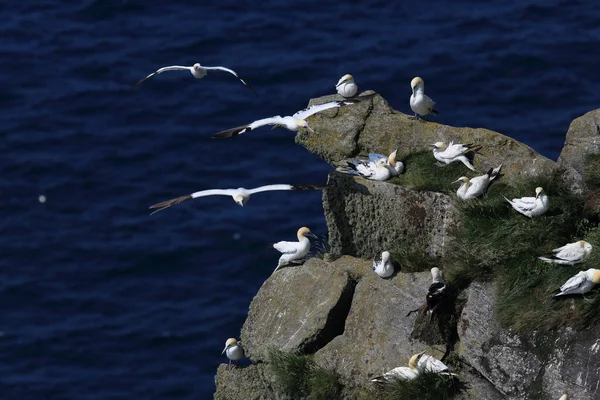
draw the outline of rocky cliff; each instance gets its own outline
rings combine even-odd
[[[332,398],[314,393],[286,393],[269,367],[269,348],[310,356],[316,367],[333,372],[340,384],[335,399],[383,399],[368,379],[400,365],[406,365],[410,355],[425,350],[452,365],[464,387],[455,399],[557,399],[566,392],[574,399],[600,399],[600,326],[595,315],[600,304],[593,292],[589,299],[573,298],[558,302],[549,300],[558,282],[578,271],[579,267],[540,266],[533,253],[519,270],[519,258],[507,256],[512,250],[504,243],[484,254],[466,258],[466,237],[486,237],[473,232],[467,216],[474,211],[458,200],[450,183],[461,175],[474,176],[502,163],[504,175],[496,187],[503,191],[529,188],[545,176],[544,186],[554,186],[556,208],[537,222],[513,216],[498,192],[487,194],[490,199],[474,201],[491,216],[490,228],[500,220],[510,228],[504,241],[510,248],[512,235],[535,228],[536,245],[551,246],[557,241],[582,235],[595,246],[598,205],[596,191],[600,185],[596,155],[600,149],[600,110],[589,113],[572,122],[558,164],[540,155],[527,146],[501,134],[484,129],[456,128],[431,122],[414,121],[392,109],[378,94],[365,102],[315,114],[308,122],[316,134],[299,133],[295,140],[336,167],[343,160],[371,152],[388,154],[396,148],[407,166],[405,175],[381,183],[332,171],[322,198],[329,232],[330,253],[309,259],[303,266],[284,268],[267,279],[253,300],[240,337],[253,366],[228,370],[221,366],[217,374],[215,399]],[[482,146],[473,163],[480,173],[472,173],[462,166],[432,167],[439,183],[432,185],[414,174],[418,167],[435,163],[429,146],[436,141],[471,143]],[[422,311],[431,277],[428,271],[434,265],[445,271],[451,293],[447,302],[430,320]],[[402,266],[390,279],[381,279],[371,270],[371,259],[387,249]],[[331,96],[311,100],[310,104],[318,104],[338,98]],[[523,303],[533,309],[519,317]],[[580,269],[592,268],[597,258],[593,258]],[[521,273],[526,285],[516,283]],[[586,205],[578,207],[580,196]]]

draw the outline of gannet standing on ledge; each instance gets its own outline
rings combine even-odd
[[[423,117],[430,114],[436,115],[439,114],[437,110],[433,109],[436,103],[428,96],[424,92],[424,81],[420,77],[416,77],[412,79],[411,84],[412,93],[410,99],[410,106],[412,110],[415,114],[414,117],[408,117],[414,119],[419,119],[419,115]]]
[[[309,253],[311,245],[310,241],[307,237],[317,238],[317,236],[312,233],[308,227],[301,227],[297,232],[298,242],[281,241],[273,244],[273,247],[280,252],[283,253],[280,258],[277,266],[273,272],[276,272],[280,267],[295,261],[298,261],[302,259]]]
[[[352,97],[356,95],[358,91],[358,88],[356,84],[352,75],[346,74],[339,80],[335,87],[337,91],[337,93],[346,98]]]
[[[548,197],[545,193],[543,187],[537,187],[535,191],[535,197],[530,197],[514,198],[510,200],[504,197],[511,205],[516,211],[526,216],[531,218],[543,215],[549,208],[549,202]]]

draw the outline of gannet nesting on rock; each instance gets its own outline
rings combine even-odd
[[[267,185],[252,189],[239,188],[235,189],[215,189],[205,190],[172,199],[152,205],[149,208],[154,210],[151,214],[158,212],[177,204],[196,198],[215,195],[222,195],[231,196],[238,205],[243,206],[247,203],[251,195],[257,193],[269,191],[275,191],[290,190],[294,191],[303,190],[316,190],[323,189],[326,185],[297,185],[278,184],[274,185]]]
[[[337,93],[346,98],[352,97],[356,95],[358,91],[358,88],[356,84],[352,75],[346,74],[339,80],[335,87],[337,91]]]
[[[393,275],[394,271],[394,267],[390,259],[390,254],[387,250],[381,253],[381,260],[379,261],[373,260],[373,264],[372,268],[375,273],[382,278],[387,278]]]
[[[308,237],[317,238],[307,227],[301,227],[297,232],[298,242],[281,241],[273,244],[273,247],[280,252],[283,253],[278,262],[278,264],[274,271],[275,272],[282,266],[302,259],[309,253],[311,244]]]
[[[394,150],[387,158],[384,154],[372,153],[368,153],[369,161],[374,162],[378,161],[380,159],[386,159],[387,164],[390,168],[391,176],[396,176],[400,174],[404,171],[404,164],[400,161],[396,159],[398,150]]]
[[[439,113],[434,108],[436,103],[429,97],[424,93],[424,81],[420,77],[416,77],[412,79],[411,84],[412,93],[410,99],[410,106],[412,110],[415,114],[414,117],[408,117],[414,119],[419,119],[419,116],[425,116],[431,114],[437,115]]]
[[[584,294],[590,291],[596,284],[600,283],[600,270],[591,268],[585,271],[581,271],[572,277],[564,284],[560,288],[560,292],[554,296],[555,298],[559,296],[577,294]]]
[[[387,159],[383,158],[375,162],[369,161],[364,161],[352,163],[353,162],[347,162],[347,166],[355,170],[357,174],[366,179],[380,181],[384,181],[388,179],[392,176],[392,167],[388,165]]]
[[[239,342],[234,338],[229,338],[226,342],[225,347],[222,352],[222,355],[224,352],[229,360],[229,367],[232,361],[236,361],[240,360],[245,357],[244,351],[242,347],[241,342]]]
[[[432,144],[434,157],[441,163],[448,164],[458,161],[462,162],[466,167],[473,171],[475,171],[474,167],[467,156],[468,153],[476,151],[480,148],[470,144],[456,144],[451,141],[448,145],[444,142],[437,142]]]
[[[139,85],[146,80],[154,76],[162,73],[168,71],[173,71],[186,70],[190,71],[194,78],[200,79],[207,75],[209,70],[218,70],[227,72],[233,75],[239,80],[247,87],[256,95],[257,95],[256,91],[234,71],[228,68],[220,66],[209,67],[207,66],[202,66],[198,63],[196,63],[192,66],[169,66],[161,68],[135,83],[134,87]]]
[[[306,128],[310,133],[315,133],[308,125],[306,119],[311,116],[319,112],[326,110],[345,106],[358,103],[372,98],[375,94],[367,95],[341,101],[334,101],[312,106],[297,112],[290,116],[280,117],[282,116],[275,116],[258,120],[246,125],[240,126],[219,132],[213,135],[212,138],[226,138],[239,135],[243,133],[248,132],[263,126],[272,125],[284,127],[291,131],[295,132],[302,128]]]
[[[428,289],[426,296],[426,302],[427,312],[431,319],[435,310],[444,298],[446,294],[446,288],[445,283],[442,277],[442,272],[439,268],[435,267],[431,269],[432,282]]]
[[[567,265],[573,265],[584,261],[588,258],[592,251],[593,247],[591,244],[583,240],[580,240],[576,242],[567,244],[561,247],[552,250],[552,253],[547,255],[538,257],[540,260],[554,264]]]
[[[486,174],[474,177],[470,179],[464,176],[451,183],[461,183],[461,184],[457,191],[457,196],[463,200],[475,198],[484,194],[492,181],[498,177],[502,165],[501,165],[494,169],[489,169]]]
[[[387,383],[390,379],[397,378],[403,380],[412,380],[418,377],[420,372],[418,368],[418,363],[419,359],[425,352],[421,352],[413,355],[410,359],[407,367],[397,367],[387,372],[380,376],[373,377],[371,380],[372,382],[381,383]]]
[[[515,198],[510,200],[504,197],[511,205],[516,211],[526,216],[531,218],[543,215],[549,208],[549,202],[548,197],[545,193],[543,187],[537,187],[535,191],[535,197],[529,197]]]

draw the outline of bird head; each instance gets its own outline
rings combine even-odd
[[[469,183],[469,179],[465,176],[462,176],[455,181],[451,182],[451,184],[460,183],[462,184]]]
[[[309,126],[306,120],[296,120],[296,125],[300,128],[305,128],[310,132],[314,134],[315,133],[313,129],[309,127]]]
[[[390,255],[389,251],[383,251],[381,256],[383,264],[390,260]]]
[[[395,167],[396,163],[396,159],[397,153],[398,150],[395,150],[389,155],[388,160],[388,164],[393,167]]]
[[[600,270],[596,269],[592,269],[592,279],[591,279],[594,284],[596,284],[600,283]]]
[[[240,194],[239,194],[234,197],[234,201],[239,205],[243,207],[248,200],[248,198]]]
[[[238,343],[237,339],[233,338],[228,338],[226,342],[225,347],[222,352],[222,354],[225,353],[227,349],[238,344]]]
[[[413,92],[417,89],[422,88],[420,89],[424,89],[424,82],[421,77],[416,77],[412,79],[411,84],[411,88]]]
[[[593,247],[590,243],[585,241],[586,240],[581,240],[577,242],[581,245],[580,246],[585,250],[585,252],[589,254],[592,251]]]
[[[193,67],[193,69],[197,71],[201,69],[202,68],[200,64],[199,63],[195,63],[192,67]]]
[[[346,74],[339,80],[335,87],[337,88],[344,83],[354,83],[353,76],[349,74]]]
[[[541,187],[537,187],[535,190],[535,198],[537,199],[540,195],[544,193],[544,189]]]
[[[418,353],[413,355],[410,359],[408,364],[409,368],[413,369],[417,369],[418,360],[425,354],[425,351]]]
[[[317,237],[316,235],[311,232],[309,228],[305,227],[301,227],[297,232],[297,236],[300,241],[303,237],[311,237],[316,239]]]
[[[445,150],[447,147],[446,143],[442,142],[436,142],[431,145],[434,149],[443,150]]]

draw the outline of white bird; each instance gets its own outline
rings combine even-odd
[[[337,91],[337,93],[347,98],[355,96],[358,90],[357,86],[352,75],[346,74],[339,80],[335,87]]]
[[[373,260],[373,264],[372,268],[375,273],[382,278],[387,278],[394,274],[394,267],[391,262],[390,258],[390,254],[387,250],[381,253],[381,260],[379,261]]]
[[[235,76],[239,80],[247,87],[256,95],[257,95],[256,91],[234,71],[228,68],[220,66],[209,67],[207,66],[202,66],[198,63],[196,63],[192,66],[169,66],[161,68],[150,74],[136,83],[135,83],[134,87],[136,87],[146,80],[154,76],[162,73],[168,71],[175,71],[186,70],[190,71],[193,77],[200,79],[207,75],[209,70],[218,70],[227,72]]]
[[[369,161],[362,161],[354,163],[350,162],[347,162],[347,166],[353,169],[355,171],[343,171],[352,174],[357,174],[364,178],[371,180],[382,181],[389,179],[392,175],[392,167],[388,165],[387,159],[383,158],[375,162]]]
[[[375,162],[382,158],[386,159],[387,163],[391,168],[390,171],[392,176],[396,176],[404,171],[404,164],[400,161],[396,160],[398,150],[394,150],[387,158],[384,154],[370,153],[368,155],[370,161]]]
[[[431,114],[438,115],[438,111],[434,109],[436,103],[429,97],[424,93],[424,81],[420,77],[416,77],[412,79],[411,84],[412,93],[410,99],[410,106],[415,115],[412,119],[419,119],[419,115],[424,116]]]
[[[554,297],[565,295],[576,294],[584,294],[590,291],[596,284],[600,283],[600,270],[591,268],[585,271],[581,271],[572,277],[564,284],[560,288],[560,293],[556,294]]]
[[[431,373],[436,373],[444,375],[451,375],[455,376],[456,374],[448,372],[448,367],[444,363],[432,356],[424,354],[418,359],[417,367],[420,373],[428,372]]]
[[[583,240],[579,240],[579,241],[567,244],[561,247],[552,250],[552,253],[547,255],[538,257],[540,260],[554,264],[567,265],[572,265],[583,262],[591,253],[593,246],[589,243]]]
[[[457,191],[458,197],[464,200],[475,198],[483,195],[492,181],[498,177],[502,164],[494,169],[489,169],[486,174],[474,177],[470,179],[464,176],[451,183],[461,183],[461,184]]]
[[[315,133],[308,125],[306,119],[316,113],[329,109],[340,107],[357,103],[373,96],[375,94],[362,96],[358,98],[329,102],[322,104],[312,106],[297,112],[291,116],[282,117],[280,116],[275,116],[258,120],[246,125],[240,126],[219,132],[211,136],[214,138],[223,138],[235,136],[267,125],[274,125],[284,127],[291,131],[297,131],[301,128],[305,128],[312,133]]]
[[[503,196],[511,205],[516,211],[526,216],[531,218],[543,215],[549,208],[549,202],[548,197],[545,193],[543,187],[537,187],[535,191],[535,197],[530,197],[514,198],[510,200]]]
[[[297,232],[298,242],[281,241],[273,244],[273,247],[280,252],[283,253],[279,259],[278,264],[274,271],[275,273],[280,267],[295,261],[301,260],[309,253],[311,245],[308,237],[317,238],[307,227],[301,227]]]
[[[473,171],[475,171],[474,166],[470,162],[466,155],[468,152],[477,151],[480,147],[476,147],[471,144],[455,144],[451,142],[447,145],[443,142],[437,142],[432,144],[434,157],[440,162],[445,164],[449,164],[453,162],[460,161],[468,168]]]
[[[442,276],[442,272],[439,268],[435,267],[431,269],[432,282],[428,289],[426,297],[426,302],[427,312],[430,316],[430,320],[431,320],[433,313],[439,305],[446,294],[446,288],[445,283]]]
[[[277,184],[273,185],[267,185],[252,189],[239,188],[235,189],[212,189],[195,192],[191,194],[179,197],[158,203],[148,207],[155,210],[151,214],[158,212],[177,204],[196,198],[217,195],[231,196],[236,203],[242,206],[247,203],[251,195],[256,193],[268,191],[285,191],[290,190],[294,191],[301,190],[316,190],[323,189],[326,185],[298,185]]]
[[[396,378],[403,380],[411,380],[415,379],[419,376],[420,372],[418,368],[418,361],[420,357],[425,353],[421,352],[422,353],[415,354],[409,359],[408,367],[403,366],[395,368],[387,372],[380,376],[373,377],[370,381],[380,383],[385,383],[392,379]]]
[[[245,355],[241,342],[239,342],[234,338],[229,338],[226,342],[225,347],[222,352],[222,355],[224,352],[229,360],[229,367],[232,361],[237,361],[242,359]]]

